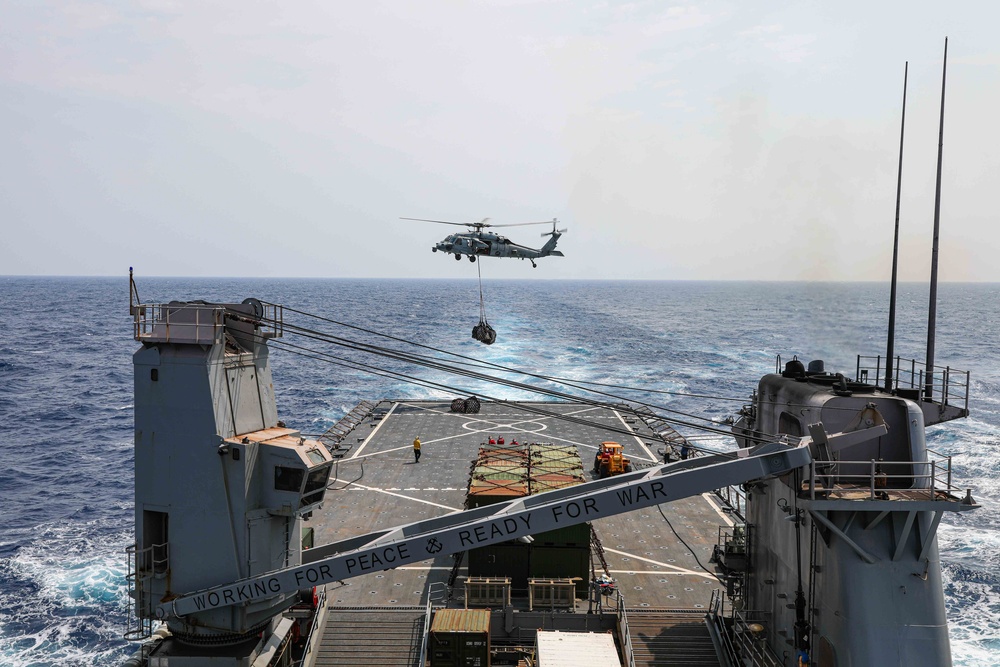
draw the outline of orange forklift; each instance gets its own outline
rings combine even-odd
[[[622,445],[616,442],[602,442],[595,456],[594,471],[602,478],[623,473],[631,472],[632,468],[630,460],[624,456]]]

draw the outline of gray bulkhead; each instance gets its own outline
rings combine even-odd
[[[803,468],[787,476],[751,484],[748,505],[752,575],[747,593],[748,608],[762,611],[769,643],[788,665],[796,664],[796,602],[800,576],[806,617],[812,628],[810,652],[815,663],[837,667],[888,664],[950,666],[951,660],[933,514],[905,500],[874,503],[862,493],[852,500],[808,493],[809,468]],[[766,375],[758,386],[755,430],[768,434],[809,435],[808,425],[822,422],[828,434],[866,427],[858,418],[867,406],[873,405],[889,427],[886,435],[830,455],[813,444],[813,457],[818,461],[836,459],[836,466],[816,471],[832,475],[825,481],[848,486],[855,482],[869,490],[872,459],[886,475],[885,489],[928,489],[931,481],[919,476],[927,467],[911,463],[927,461],[922,409],[910,401],[872,389],[839,396],[830,382],[819,383],[775,375]]]

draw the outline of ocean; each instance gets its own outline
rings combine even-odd
[[[339,322],[540,375],[629,386],[609,391],[625,398],[722,421],[745,404],[759,377],[775,369],[776,358],[825,359],[827,369],[853,376],[857,355],[885,355],[889,285],[866,283],[495,281],[484,283],[486,314],[499,339],[488,348],[469,336],[479,317],[479,289],[474,281],[139,278],[137,287],[144,303],[199,299],[230,303],[253,297]],[[0,666],[119,665],[136,647],[122,640],[127,609],[125,548],[133,541],[132,360],[134,350],[126,278],[60,278],[0,277],[0,644]],[[1000,415],[1000,285],[944,284],[939,289],[936,364],[971,371],[971,417],[928,429],[929,446],[954,457],[955,485],[971,488],[982,509],[944,519],[939,536],[955,665],[1000,665]],[[393,370],[448,386],[435,389],[305,357],[275,343],[271,356],[280,417],[292,428],[319,435],[362,399],[479,396],[510,399],[539,398],[527,390],[489,385],[338,348],[321,350],[376,368]],[[899,290],[896,353],[924,360],[928,288],[906,283]],[[405,344],[288,311],[286,322],[394,348]],[[725,437],[677,428],[706,447],[731,448]],[[528,384],[551,386],[546,380],[515,378]],[[316,346],[287,334],[283,342]]]

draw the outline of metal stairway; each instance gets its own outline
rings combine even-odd
[[[334,608],[329,610],[315,662],[316,667],[369,667],[376,665],[383,667],[418,667],[420,649],[424,630],[425,609],[421,608],[383,609]]]
[[[718,657],[703,615],[680,612],[641,612],[630,609],[628,625],[636,667],[722,667]]]

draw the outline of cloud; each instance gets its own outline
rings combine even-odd
[[[764,41],[763,46],[776,55],[781,61],[788,62],[801,62],[814,53],[807,47],[815,42],[817,38],[813,35],[802,34],[798,35],[785,35],[773,40]]]
[[[655,37],[678,31],[690,30],[707,26],[717,18],[706,13],[699,6],[690,6],[686,7],[671,7],[646,23],[642,28],[642,34]]]
[[[781,32],[784,28],[778,24],[768,24],[766,25],[757,25],[745,30],[740,31],[736,34],[746,37],[759,37]]]

